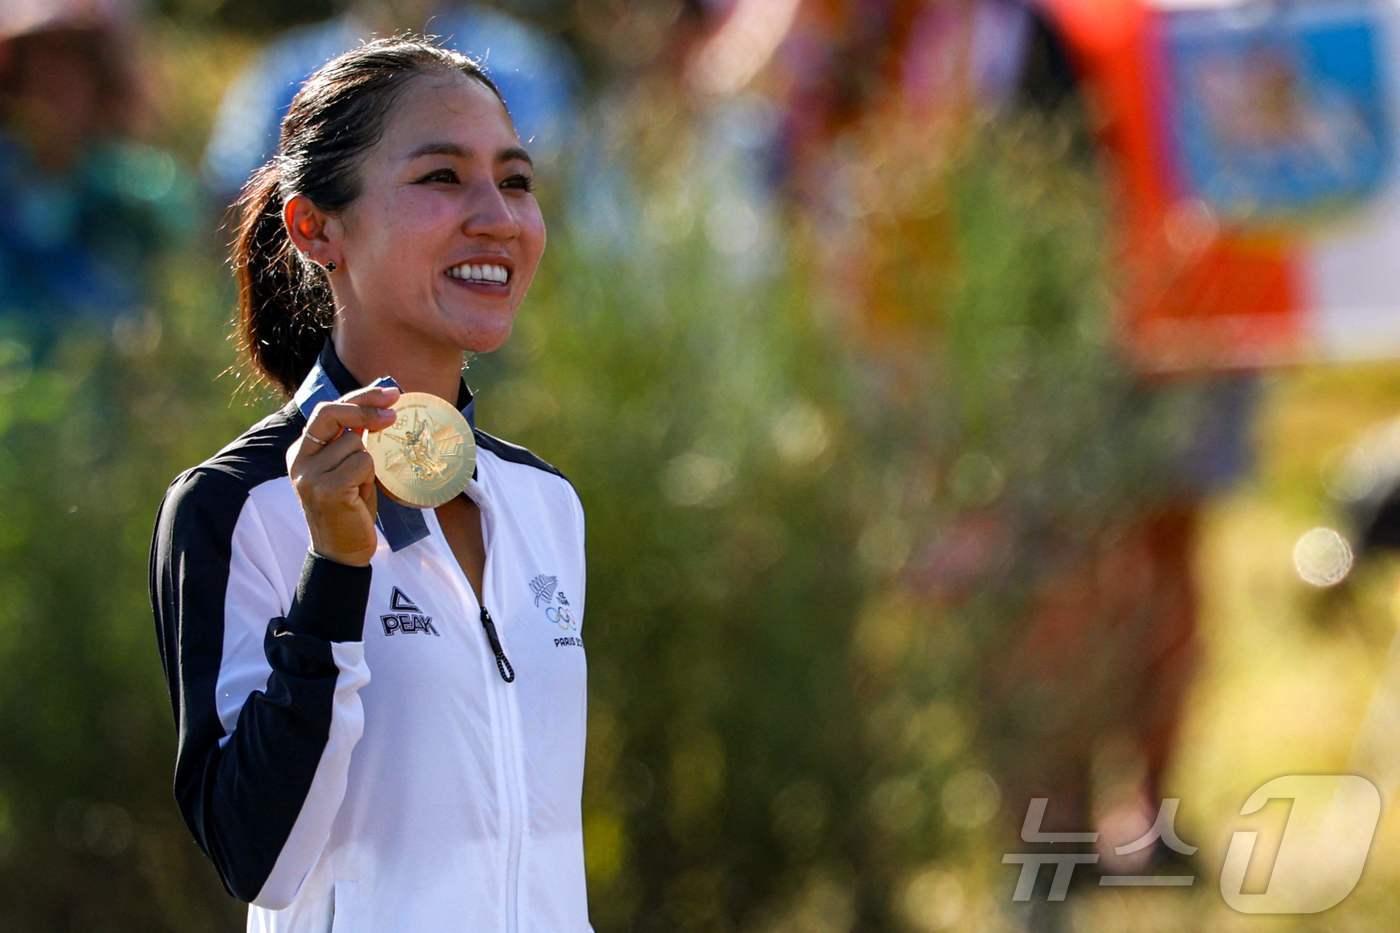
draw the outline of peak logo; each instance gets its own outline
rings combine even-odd
[[[381,616],[381,623],[386,637],[402,634],[422,633],[440,637],[440,633],[434,628],[432,617],[422,612],[419,606],[399,588],[394,586],[391,593],[390,608],[395,611]]]

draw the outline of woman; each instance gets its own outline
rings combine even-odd
[[[577,495],[560,473],[524,450],[474,429],[479,457],[466,493],[433,510],[404,507],[379,490],[363,436],[391,426],[399,392],[431,392],[473,416],[473,401],[460,376],[463,351],[492,351],[504,342],[540,259],[546,231],[531,189],[532,166],[494,84],[471,60],[420,41],[380,40],[342,55],[308,78],[283,123],[279,152],[246,186],[234,260],[240,283],[240,336],[255,368],[293,397],[289,403],[172,484],[160,509],[153,546],[151,583],[159,641],[180,736],[174,789],[184,818],[232,894],[250,902],[249,929],[273,931],[588,930],[580,811],[585,725],[583,516]]]

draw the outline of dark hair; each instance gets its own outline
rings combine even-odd
[[[309,77],[293,99],[282,125],[277,153],[253,174],[234,204],[239,216],[231,261],[239,284],[237,338],[258,375],[292,395],[310,370],[330,330],[335,312],[326,274],[294,248],[281,217],[285,197],[300,193],[326,212],[342,210],[360,195],[358,171],[361,156],[380,140],[388,112],[399,92],[414,76],[454,70],[481,82],[504,102],[499,90],[477,61],[418,36],[374,40],[334,58]]]

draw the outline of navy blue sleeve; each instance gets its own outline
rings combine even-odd
[[[182,475],[171,485],[159,509],[151,548],[150,587],[158,641],[178,734],[174,789],[179,808],[197,843],[215,864],[226,888],[237,898],[276,909],[290,902],[323,849],[345,788],[350,754],[364,727],[358,691],[368,679],[361,638],[371,576],[370,567],[349,567],[308,553],[295,593],[284,610],[270,547],[250,497],[246,477],[206,467]]]

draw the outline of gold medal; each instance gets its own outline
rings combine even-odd
[[[451,500],[465,490],[474,472],[476,447],[470,425],[458,410],[446,401],[430,393],[411,392],[402,394],[392,407],[397,413],[396,421],[386,430],[364,433],[364,444],[374,461],[377,480],[394,498],[416,508],[434,508]]]

